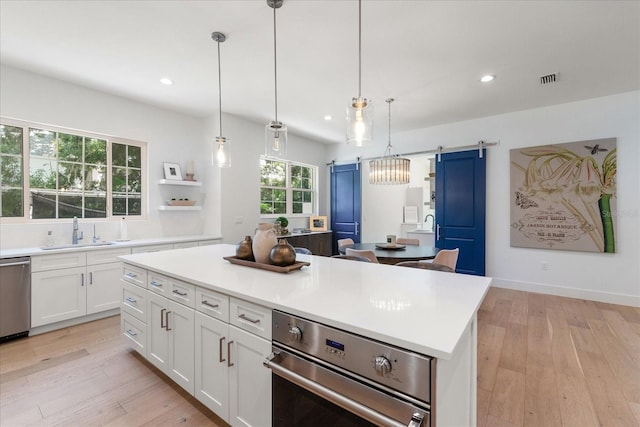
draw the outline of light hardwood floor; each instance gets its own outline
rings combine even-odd
[[[522,426],[533,427],[640,426],[640,309],[631,307],[501,289],[492,287],[479,312],[478,343],[478,427]],[[0,345],[0,425],[4,427],[25,426],[157,426],[161,425],[224,426],[224,422],[132,351],[119,336],[119,316],[109,318]]]

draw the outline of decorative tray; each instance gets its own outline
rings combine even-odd
[[[304,266],[308,266],[311,264],[308,262],[297,261],[293,264],[288,266],[283,267],[270,264],[258,263],[258,262],[241,259],[235,256],[227,256],[222,258],[233,264],[236,264],[254,268],[266,270],[281,273],[289,273],[289,272],[301,269]]]
[[[168,200],[166,205],[173,206],[193,206],[197,203],[196,202],[195,200]]]
[[[380,249],[393,250],[401,250],[406,248],[406,245],[402,244],[379,243],[378,243],[376,243],[375,246]]]

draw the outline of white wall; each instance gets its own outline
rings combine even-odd
[[[258,203],[260,196],[259,187],[260,179],[259,163],[260,157],[264,152],[264,125],[249,122],[231,115],[223,115],[224,135],[231,139],[231,155],[232,167],[220,171],[221,176],[222,194],[221,203],[222,207],[221,232],[226,243],[236,243],[240,241],[247,235],[253,236],[256,227],[259,222],[274,222],[273,218],[261,220]],[[288,160],[319,166],[319,194],[326,194],[328,190],[327,185],[327,170],[325,166],[326,146],[292,134],[289,128],[287,155]],[[295,227],[308,227],[308,217],[297,217],[287,216],[289,220],[289,230]],[[327,215],[327,203],[325,198],[321,197],[319,203],[319,215]]]
[[[512,113],[395,134],[393,145],[396,153],[435,149],[439,145],[450,147],[473,144],[480,140],[499,141],[499,145],[488,149],[487,164],[487,225],[486,258],[487,275],[494,277],[493,285],[640,306],[640,156],[640,92],[636,91],[612,96]],[[616,137],[618,146],[617,207],[617,219],[616,254],[605,254],[514,248],[510,247],[509,172],[509,150],[514,148],[601,138]],[[363,165],[363,239],[367,241],[380,240],[388,231],[388,219],[400,218],[398,205],[404,186],[394,192],[387,186],[370,186],[366,180],[368,169]],[[343,144],[330,147],[327,159],[347,163],[358,156],[367,157],[378,155],[383,141],[360,150]],[[541,267],[542,262],[549,263],[549,270],[543,271]]]
[[[163,177],[162,162],[168,161],[180,164],[184,171],[187,160],[196,160],[196,180],[206,173],[207,164],[203,161],[203,120],[158,108],[3,65],[0,70],[0,116],[131,139],[147,143],[149,172],[146,178],[149,188],[148,209],[149,214],[147,220],[128,220],[128,238],[202,234],[205,216],[204,212],[161,212],[156,208],[177,190],[158,186],[156,182]],[[63,222],[40,221],[28,224],[12,224],[4,219],[0,225],[0,244],[3,249],[39,246],[46,244],[46,230],[52,230],[60,243],[71,243],[71,221]],[[101,238],[109,240],[118,238],[119,221],[93,220],[80,220],[80,228],[90,239],[94,222]],[[209,184],[205,181],[202,192],[210,191]],[[184,190],[189,197],[197,197],[191,190]]]

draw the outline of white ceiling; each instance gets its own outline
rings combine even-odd
[[[364,0],[362,7],[362,95],[374,100],[376,115],[376,139],[386,140],[388,127],[386,98],[395,97],[392,109],[392,133],[424,127],[640,89],[640,1],[444,1]],[[0,1],[0,59],[2,63],[199,117],[218,113],[217,46],[211,38],[212,31],[224,32],[228,38],[221,46],[223,111],[264,124],[274,119],[273,11],[264,0],[166,1]],[[278,117],[294,133],[330,143],[344,141],[346,104],[358,93],[358,4],[356,0],[286,0],[277,13],[278,57]],[[558,71],[558,83],[541,86],[539,76]],[[482,85],[477,79],[488,73],[498,76],[494,82]],[[172,87],[158,83],[164,75],[176,81]],[[322,118],[328,114],[334,117],[329,123]]]

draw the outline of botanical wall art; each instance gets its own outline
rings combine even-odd
[[[531,147],[510,150],[510,168],[511,190],[510,199],[511,221],[511,246],[546,249],[615,253],[616,175],[617,170],[616,153],[616,138],[601,139]]]

